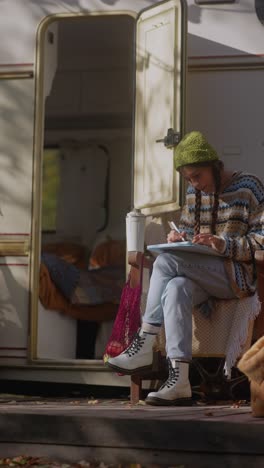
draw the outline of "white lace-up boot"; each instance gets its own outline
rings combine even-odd
[[[136,335],[132,342],[125,351],[124,351],[119,355],[113,358],[109,358],[106,364],[111,368],[119,372],[126,374],[132,374],[138,371],[146,370],[151,369],[153,361],[153,345],[157,334],[152,334],[148,333],[141,329]]]
[[[188,406],[192,404],[192,392],[189,379],[189,363],[185,362],[178,361],[174,359],[168,359],[169,369],[169,376],[167,380],[161,387],[157,392],[153,392],[149,393],[146,399],[146,403],[152,405],[171,406],[176,405],[181,406],[188,405]]]

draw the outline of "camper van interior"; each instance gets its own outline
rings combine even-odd
[[[101,359],[117,310],[126,271],[125,236],[125,215],[131,209],[133,84],[133,52],[134,18],[124,15],[104,15],[74,18],[63,18],[51,24],[45,34],[43,60],[44,90],[45,98],[44,139],[42,165],[42,216],[37,348],[37,357],[41,359],[67,360],[72,359]]]

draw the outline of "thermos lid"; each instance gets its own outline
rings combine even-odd
[[[142,213],[141,212],[139,209],[133,209],[131,212],[127,213],[127,217],[141,217],[145,218],[145,215]]]

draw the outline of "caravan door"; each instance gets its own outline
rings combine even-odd
[[[134,159],[134,206],[147,214],[155,214],[178,209],[180,205],[180,189],[179,176],[173,169],[173,158],[174,148],[184,132],[185,69],[186,10],[184,1],[178,0],[168,0],[145,10],[138,16],[136,32],[136,79],[135,130]]]

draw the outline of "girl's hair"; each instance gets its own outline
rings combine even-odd
[[[214,203],[212,211],[212,219],[211,230],[212,234],[216,234],[216,225],[218,216],[219,198],[219,193],[221,185],[221,172],[224,166],[223,162],[219,160],[216,160],[211,162],[204,162],[190,165],[193,167],[211,167],[214,180],[215,187],[214,198]],[[199,234],[200,230],[200,221],[201,199],[201,191],[197,189],[195,191],[195,214],[194,235]]]

